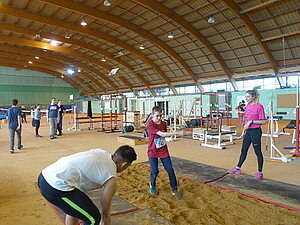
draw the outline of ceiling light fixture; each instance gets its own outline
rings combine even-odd
[[[109,0],[104,0],[104,4],[103,2],[104,6],[109,7],[111,6],[111,4]]]
[[[34,63],[32,61],[28,61],[29,65],[30,64]]]
[[[211,16],[209,16],[208,19],[208,23],[210,23],[211,24],[215,22],[214,18]]]
[[[101,59],[102,62],[106,62],[107,60],[104,58]]]
[[[122,48],[119,52],[119,55],[124,55]]]
[[[68,30],[66,30],[65,38],[68,39],[70,39],[70,37],[68,33]]]
[[[64,75],[62,73],[61,78],[64,78]]]
[[[80,73],[81,71],[81,69],[79,69],[76,71]]]
[[[84,19],[84,17],[82,17],[82,21],[81,24],[82,26],[86,26],[87,24]]]
[[[53,46],[57,46],[57,41],[55,40],[51,40],[50,44]]]
[[[37,33],[34,35],[38,38],[42,37],[41,36],[40,33],[41,32]]]
[[[173,33],[172,32],[168,32],[168,38],[170,39],[174,37]]]
[[[76,72],[72,69],[68,69],[67,72],[68,74],[73,75],[74,72]]]
[[[39,59],[39,56],[36,56],[33,58],[38,59]]]
[[[142,42],[141,45],[138,47],[142,50],[146,48],[145,47]]]

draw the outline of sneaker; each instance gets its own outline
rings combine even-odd
[[[34,136],[37,138],[41,138],[43,136],[38,135]]]
[[[153,187],[150,183],[150,187],[149,190],[151,194],[156,194],[157,192],[155,187]]]
[[[232,169],[227,171],[228,173],[233,174],[240,174],[241,172],[241,170],[235,167],[233,168]]]
[[[57,136],[62,136],[62,134],[58,134]]]
[[[12,154],[16,152],[12,149],[10,149],[10,153]]]
[[[18,150],[21,150],[23,147],[23,145],[22,145],[18,147]]]
[[[172,191],[172,194],[175,198],[180,199],[181,197],[181,196],[178,191]]]
[[[258,180],[264,179],[263,178],[263,173],[259,172],[258,172],[253,176],[253,179]]]

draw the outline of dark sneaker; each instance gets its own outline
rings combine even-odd
[[[58,134],[57,136],[62,136],[62,134]]]
[[[16,152],[12,149],[10,149],[10,153],[12,154]]]
[[[23,147],[23,145],[22,145],[18,147],[18,150],[21,150]]]
[[[37,138],[41,138],[43,136],[38,135],[34,136]]]
[[[181,196],[178,191],[172,191],[172,194],[175,198],[180,199],[181,197]]]

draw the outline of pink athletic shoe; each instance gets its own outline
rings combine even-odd
[[[233,174],[240,174],[241,172],[241,170],[235,167],[230,170],[228,170],[228,173]]]
[[[253,179],[258,180],[264,179],[263,178],[263,173],[259,172],[258,172],[253,176]]]

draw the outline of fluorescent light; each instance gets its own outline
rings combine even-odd
[[[104,0],[104,4],[103,2],[104,6],[110,7],[108,6],[111,6],[111,4],[109,0]]]
[[[168,32],[168,38],[170,38],[170,39],[174,37],[173,33],[172,32]]]
[[[29,65],[30,64],[34,63],[32,61],[28,61]]]
[[[35,59],[39,59],[39,56],[35,56]]]
[[[106,62],[107,60],[104,58],[101,59],[102,62]]]

